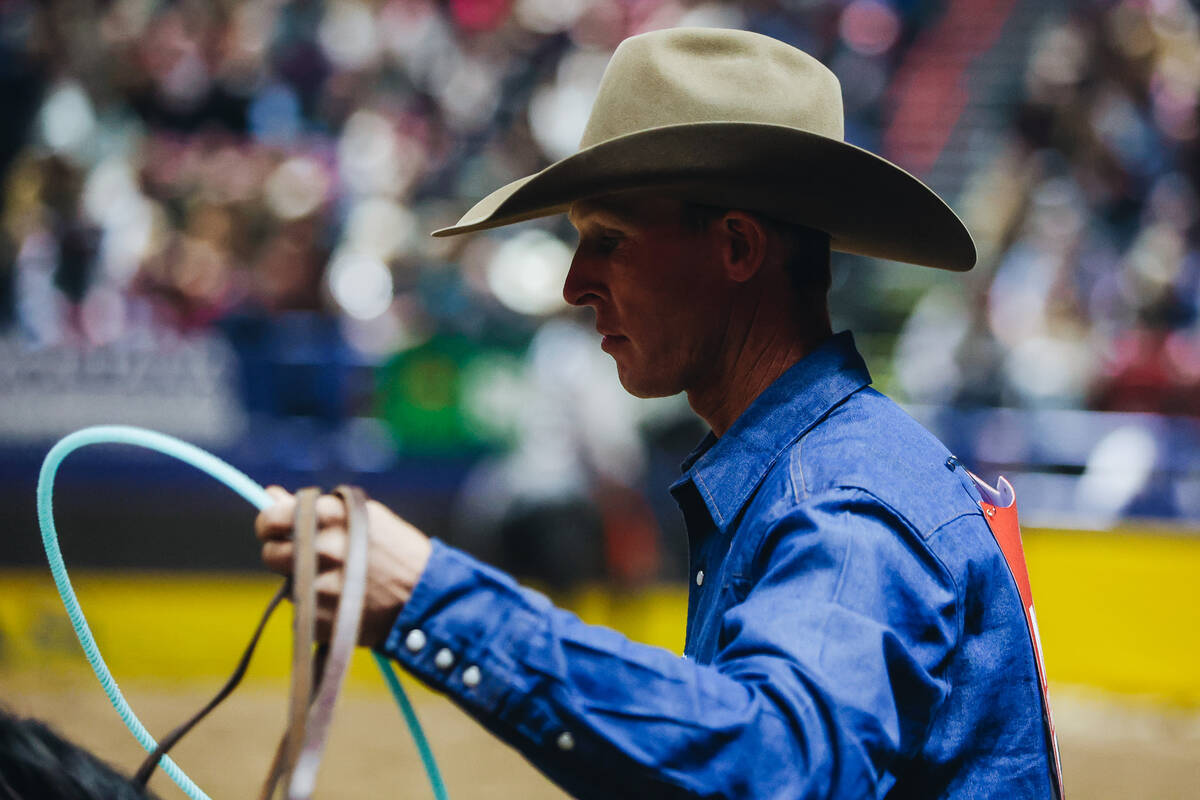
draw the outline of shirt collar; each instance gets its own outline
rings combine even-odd
[[[723,533],[734,520],[780,454],[847,397],[870,383],[871,379],[865,363],[855,347],[852,335],[847,331],[832,336],[791,367],[756,398],[719,439],[711,431],[682,464],[686,474],[671,487],[673,494],[689,481],[695,485],[718,530]]]

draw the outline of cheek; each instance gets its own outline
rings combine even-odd
[[[668,301],[664,299],[647,308],[630,333],[635,362],[629,366],[649,370],[667,379],[680,372],[689,370],[692,363],[703,358],[706,351],[705,343],[711,332],[702,320],[698,320],[694,313],[676,297]]]
[[[636,281],[631,280],[625,288],[629,304],[648,320],[676,320],[686,315],[692,303],[691,293],[695,278],[689,273],[669,269],[670,260],[665,259],[645,265]]]
[[[646,248],[614,270],[612,288],[623,326],[639,349],[647,355],[686,358],[688,353],[696,348],[698,338],[706,338],[717,320],[724,290],[716,284],[712,261],[695,248],[671,245]]]
[[[630,309],[634,316],[629,327],[629,335],[641,349],[656,352],[668,349],[675,343],[686,337],[686,315],[680,305],[678,298],[661,295],[648,294],[641,299],[636,310]]]

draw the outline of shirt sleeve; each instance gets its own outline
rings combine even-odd
[[[952,580],[903,520],[863,491],[833,491],[760,527],[753,576],[719,590],[740,594],[723,616],[717,655],[711,664],[699,664],[659,648],[635,643],[612,630],[587,624],[499,572],[436,540],[425,574],[380,649],[428,684],[442,691],[576,798],[715,798],[882,797],[893,784],[896,761],[918,747],[949,687],[938,677],[954,644],[957,608]]]

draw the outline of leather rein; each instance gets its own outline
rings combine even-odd
[[[270,600],[234,672],[217,694],[199,711],[160,740],[135,774],[132,782],[144,788],[164,755],[186,734],[232,693],[243,677],[269,618],[285,597],[290,597],[294,606],[290,695],[287,727],[280,740],[259,796],[260,800],[272,800],[282,786],[286,800],[309,800],[315,788],[317,774],[331,724],[333,711],[358,639],[366,591],[368,544],[366,495],[361,488],[343,485],[333,491],[346,505],[348,524],[347,550],[344,561],[344,580],[329,643],[316,644],[317,591],[315,585],[318,572],[316,502],[321,490],[311,487],[297,491],[294,521],[293,573]]]

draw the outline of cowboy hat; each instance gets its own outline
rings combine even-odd
[[[607,66],[578,151],[536,173],[503,186],[480,201],[453,226],[435,231],[434,236],[452,236],[567,211],[574,201],[614,193],[652,190],[698,203],[745,210],[827,232],[835,250],[957,271],[970,270],[977,255],[969,232],[948,205],[920,181],[892,163],[844,141],[840,85],[834,74],[808,54],[769,37],[745,31],[679,28],[642,34],[622,41]]]

